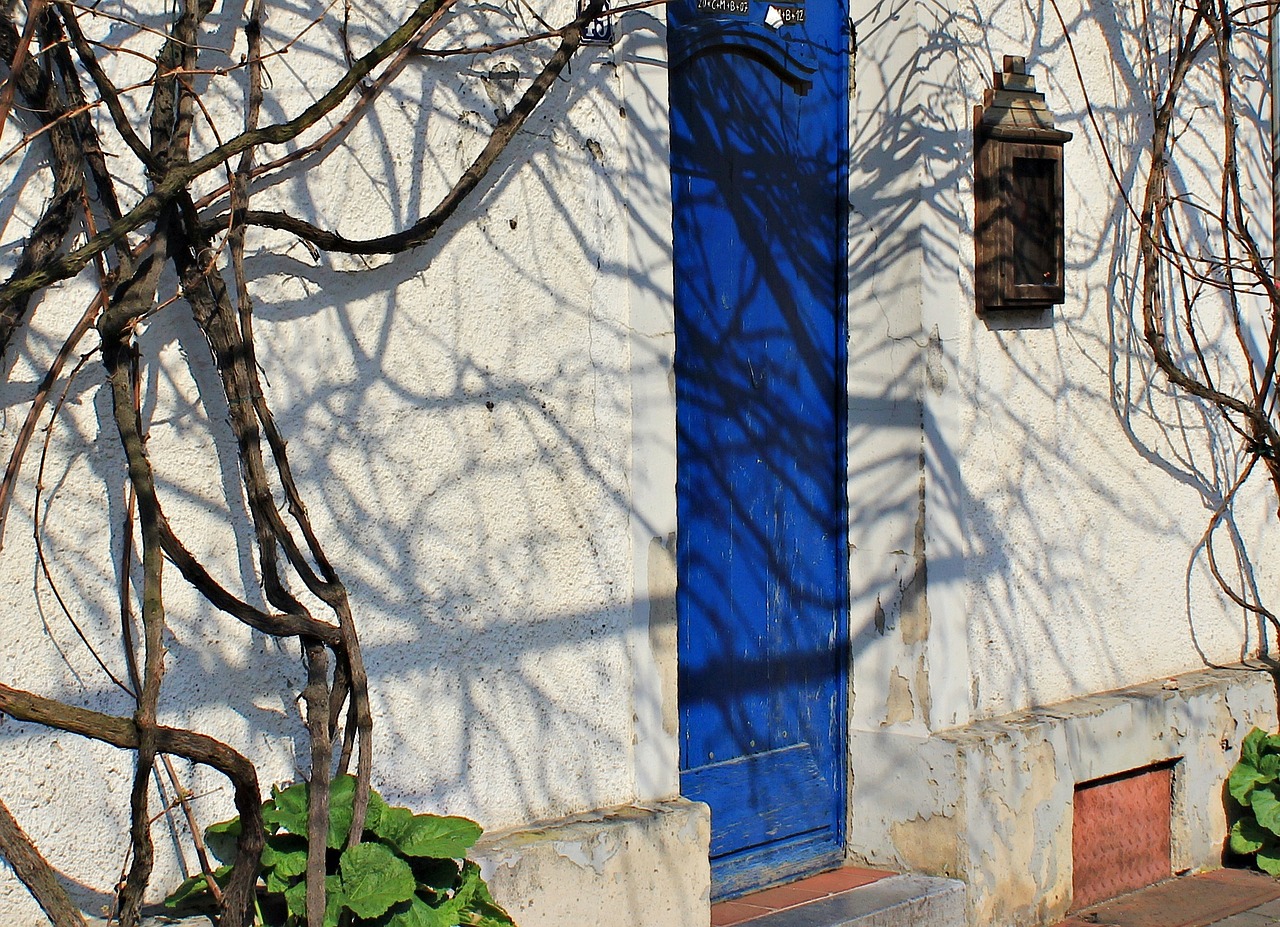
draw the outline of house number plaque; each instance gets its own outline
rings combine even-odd
[[[805,22],[805,7],[801,5],[771,5],[766,13],[765,24],[775,29],[784,26],[798,25]]]
[[[586,45],[612,45],[615,39],[612,16],[603,15],[586,24],[582,34],[582,43]],[[579,16],[586,8],[587,4],[586,0],[579,0],[578,7]],[[604,1],[602,11],[607,13],[610,9],[609,0]]]
[[[749,15],[750,9],[749,0],[697,0],[697,11],[704,14],[710,14],[744,16]]]

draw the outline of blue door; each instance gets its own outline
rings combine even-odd
[[[765,3],[754,0],[674,0],[668,7],[670,59],[676,334],[678,626],[682,793],[711,805],[713,893],[720,898],[832,864],[842,858],[847,617],[844,451],[845,184],[847,151],[847,32],[840,0]]]

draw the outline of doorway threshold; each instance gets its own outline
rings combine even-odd
[[[711,927],[884,927],[965,927],[965,886],[958,881],[912,874],[900,875],[878,870],[845,867],[713,905]]]

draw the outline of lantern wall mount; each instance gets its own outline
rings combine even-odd
[[[1036,91],[1033,77],[1027,73],[1025,57],[1004,55],[1002,72],[994,73],[994,86],[985,92],[983,105],[975,107],[975,287],[978,313],[1006,310],[1041,310],[1064,302],[1063,146],[1073,133],[1055,128],[1043,94]]]

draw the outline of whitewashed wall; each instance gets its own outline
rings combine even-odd
[[[490,187],[431,244],[391,262],[313,256],[289,235],[254,233],[250,242],[261,361],[312,515],[352,590],[374,687],[378,786],[392,799],[502,827],[674,792],[674,419],[664,37],[660,14],[625,17],[616,49],[584,51],[500,163]],[[1197,545],[1212,501],[1239,466],[1190,407],[1175,402],[1143,361],[1133,323],[1137,253],[1052,7],[896,1],[853,4],[857,49],[851,90],[849,452],[853,729],[922,735],[1038,705],[1241,658],[1260,646],[1257,625],[1224,603]],[[38,510],[59,590],[104,661],[123,675],[114,599],[124,480],[98,364],[90,359],[53,431],[39,509],[31,489],[37,458],[30,458],[0,561],[0,679],[103,709],[127,713],[129,704],[95,664],[37,574],[30,526]],[[536,68],[533,55],[516,51],[486,60],[412,61],[372,115],[316,173],[295,172],[254,199],[362,238],[404,227],[432,206]],[[1072,141],[1067,148],[1067,303],[1045,316],[982,320],[973,311],[971,112],[1003,54],[1022,54]],[[167,510],[180,534],[230,584],[255,584],[252,558],[234,542],[246,523],[222,410],[199,406],[194,385],[214,380],[198,331],[177,304],[147,329],[146,414]],[[264,783],[297,778],[299,658],[202,607],[170,570],[172,645],[165,717],[221,736],[259,761]],[[0,794],[90,905],[103,903],[123,860],[128,757],[1,720]],[[1085,81],[1121,177],[1141,176],[1145,113],[1130,8],[1063,4]],[[0,453],[8,453],[33,384],[92,291],[85,279],[52,292],[6,358],[0,394]],[[267,119],[295,114],[335,70],[336,28],[328,21],[274,65]],[[6,273],[46,196],[37,148],[0,166],[0,269]],[[531,26],[518,5],[463,13],[454,28],[463,39]],[[1237,527],[1260,551],[1275,540],[1271,500],[1258,496],[1238,507]],[[201,772],[188,779],[205,823],[230,813],[224,784]],[[0,921],[20,923],[34,911],[15,880],[0,877]],[[353,7],[356,50],[388,22],[386,5]],[[210,103],[229,133],[239,121],[240,93],[233,83]],[[217,9],[217,38],[236,53],[240,8]],[[316,4],[268,21],[277,42],[321,9]],[[1262,559],[1254,578],[1264,593],[1277,587],[1275,567]],[[164,821],[164,843],[180,856],[181,824]],[[572,15],[563,1],[543,12],[552,23]],[[1247,165],[1262,196],[1262,165]]]
[[[1191,402],[1177,399],[1145,358],[1136,288],[1139,263],[1135,222],[1123,206],[1106,158],[1140,201],[1150,123],[1138,5],[1059,3],[1078,57],[1079,75],[1053,5],[902,3],[854,5],[858,44],[852,132],[851,226],[850,471],[854,728],[925,732],[1256,654],[1262,642],[1257,621],[1231,605],[1212,579],[1200,540],[1213,507],[1241,468],[1233,436]],[[973,292],[972,110],[1005,54],[1023,55],[1059,126],[1076,133],[1065,149],[1067,301],[1049,313],[976,316]],[[1255,231],[1269,229],[1264,136],[1261,36],[1241,37],[1243,130],[1253,138],[1242,169],[1257,202]],[[1276,541],[1274,499],[1260,480],[1236,505],[1235,525],[1255,553],[1253,583],[1274,601],[1279,575],[1265,552]],[[1182,179],[1188,189],[1216,189],[1215,156],[1206,149]],[[1211,109],[1196,114],[1195,132],[1212,139]],[[1102,145],[1086,115],[1086,91],[1097,116]],[[1227,352],[1234,346],[1224,331],[1210,333]]]
[[[964,879],[971,926],[1039,927],[1060,921],[1072,905],[1073,786],[1157,763],[1177,764],[1170,808],[1173,871],[1219,866],[1226,829],[1222,784],[1249,728],[1276,724],[1273,680],[1259,671],[1216,670],[1274,646],[1254,619],[1232,605],[1211,577],[1201,538],[1214,508],[1241,469],[1234,436],[1198,405],[1176,397],[1146,359],[1138,310],[1138,235],[1108,164],[1140,201],[1151,126],[1139,16],[1163,11],[1128,3],[899,2],[854,4],[857,47],[851,131],[849,473],[852,654],[849,855],[864,863]],[[1051,311],[978,317],[974,305],[972,113],[1006,54],[1023,56],[1059,127],[1076,133],[1065,149],[1066,302]],[[1270,214],[1262,83],[1263,37],[1240,39],[1244,187],[1256,203],[1254,229],[1266,236]],[[1252,583],[1272,603],[1277,597],[1275,497],[1260,480],[1236,503],[1232,525],[1253,551]],[[1181,161],[1178,181],[1187,192],[1217,190],[1217,157],[1204,146],[1221,129],[1216,99],[1189,107],[1179,128],[1193,158]],[[1210,330],[1204,336],[1216,377],[1232,375],[1228,333]],[[1193,225],[1185,246],[1195,254],[1207,240]],[[1223,531],[1219,561],[1232,562]]]
[[[428,245],[390,261],[313,255],[288,234],[249,233],[260,365],[312,517],[351,593],[368,663],[375,718],[375,784],[389,799],[425,810],[469,815],[494,829],[674,793],[674,762],[662,751],[646,781],[637,784],[635,678],[656,680],[647,628],[634,623],[631,494],[630,305],[649,287],[628,271],[636,259],[624,199],[648,147],[666,143],[628,113],[623,84],[665,57],[653,16],[632,15],[618,47],[583,50],[505,154],[482,192]],[[0,562],[0,679],[109,712],[129,713],[129,702],[95,663],[37,573],[31,519],[38,513],[57,588],[103,662],[124,679],[115,597],[124,476],[100,364],[92,358],[75,381],[52,435],[39,504],[34,495],[39,446],[27,461]],[[540,67],[541,54],[518,50],[500,56],[412,60],[365,120],[316,171],[296,170],[254,198],[255,207],[285,209],[357,239],[405,228],[432,207]],[[180,302],[155,319],[140,340],[145,356],[144,411],[164,505],[179,535],[225,584],[257,590],[253,556],[237,539],[248,526],[223,407],[200,405],[196,385],[215,396],[217,381],[199,332]],[[265,640],[198,602],[171,567],[167,575],[171,637],[162,721],[199,727],[257,761],[264,785],[299,778],[305,743],[294,696],[304,679],[295,645]],[[0,719],[0,795],[91,909],[104,903],[124,860],[130,758],[70,737]],[[6,358],[0,396],[0,453],[8,455],[33,385],[92,291],[86,278],[48,293]],[[265,121],[292,117],[341,70],[336,18],[324,19],[288,55],[272,59]],[[47,193],[38,177],[42,154],[37,147],[1,165],[0,249],[6,274]],[[456,42],[479,42],[539,28],[525,4],[463,11],[451,20]],[[180,768],[203,825],[230,815],[229,791],[217,775]],[[401,10],[375,3],[354,5],[351,37],[359,54]],[[161,889],[178,878],[183,824],[166,818],[155,829],[166,858],[154,882]],[[298,31],[323,5],[303,4],[267,16],[268,48]],[[0,876],[0,922],[17,924],[37,919],[20,883]],[[224,139],[239,125],[241,89],[225,80],[209,96]],[[216,8],[213,39],[239,55],[243,9]],[[670,237],[649,232],[643,245],[659,264]],[[553,24],[573,17],[571,2],[539,10]],[[0,148],[19,138],[7,127]]]

